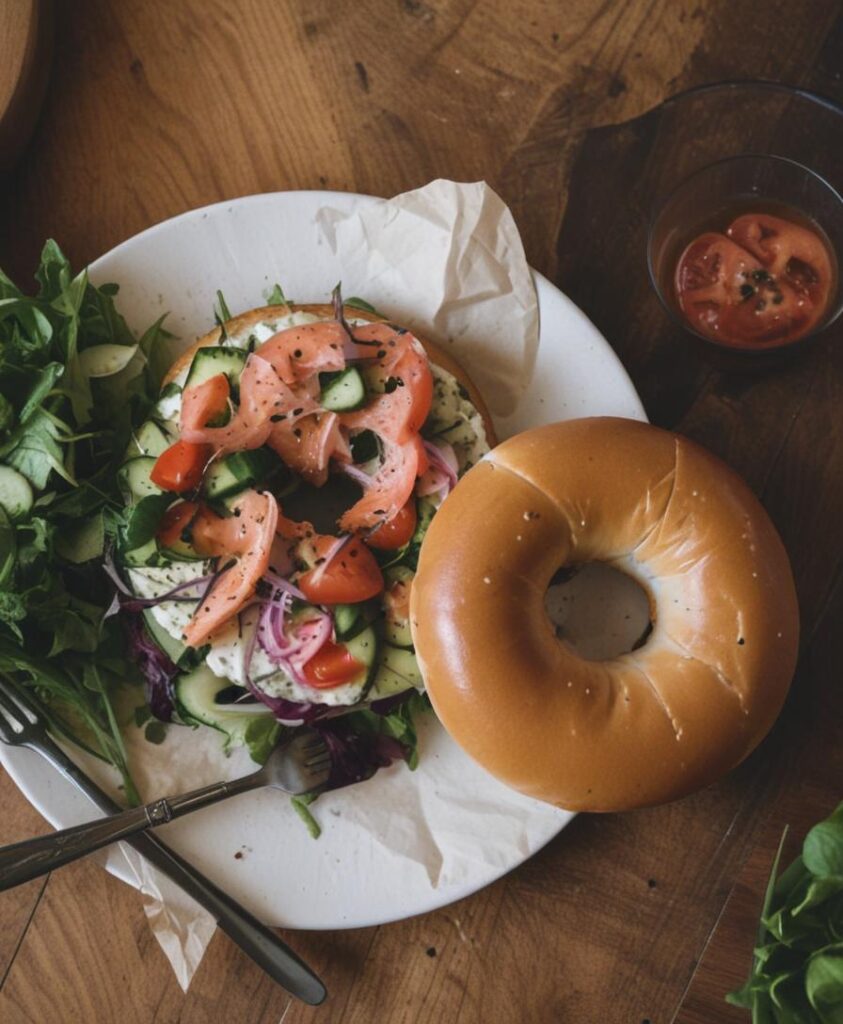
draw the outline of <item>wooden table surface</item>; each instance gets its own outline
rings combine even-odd
[[[440,177],[487,180],[508,202],[521,229],[529,261],[570,294],[616,346],[654,421],[683,431],[707,444],[748,478],[782,532],[794,565],[803,617],[803,651],[791,699],[773,734],[746,763],[716,786],[673,805],[624,815],[582,816],[530,862],[484,891],[438,912],[384,927],[333,933],[291,933],[286,936],[327,980],[331,1000],[314,1011],[291,1001],[218,933],[185,997],[149,929],[137,894],[87,861],[0,896],[0,1019],[6,1024],[201,1022],[368,1024],[435,1021],[450,1024],[645,1024],[729,1022],[747,1019],[721,1000],[746,972],[765,873],[783,822],[802,830],[833,807],[840,794],[843,566],[843,345],[839,329],[792,367],[763,376],[738,377],[710,369],[680,345],[647,287],[638,255],[627,292],[612,272],[612,232],[602,230],[582,273],[589,224],[584,205],[566,198],[606,166],[599,129],[637,117],[682,88],[732,78],[769,78],[843,97],[843,15],[833,0],[769,0],[763,7],[724,0],[532,0],[360,0],[356,3],[190,0],[78,0],[57,4],[55,62],[43,115],[24,157],[0,189],[0,266],[22,282],[33,271],[43,238],[54,235],[79,266],[155,222],[203,204],[255,192],[326,187],[388,196]],[[45,824],[0,770],[0,843],[45,831]],[[623,208],[624,194],[606,197]]]

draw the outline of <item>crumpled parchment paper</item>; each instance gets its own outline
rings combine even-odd
[[[446,346],[470,372],[493,412],[503,418],[513,413],[529,382],[538,346],[538,302],[519,234],[509,209],[486,184],[437,180],[420,189],[370,204],[351,216],[326,206],[316,217],[316,230],[339,259],[344,295],[360,295],[419,333]],[[332,814],[343,814],[343,826],[374,838],[381,848],[413,869],[407,877],[433,888],[468,881],[476,864],[503,869],[535,848],[535,836],[564,813],[522,798],[493,781],[469,761],[453,760],[443,773],[440,745],[450,742],[443,736],[432,738],[430,761],[413,774],[396,765],[363,785],[322,797]],[[105,866],[125,878],[127,872],[143,895],[148,921],[185,991],[215,930],[215,922],[196,903],[126,846],[109,850]],[[217,735],[206,729],[185,737],[183,730],[171,730],[163,746],[153,748],[138,735],[129,738],[130,757],[137,767],[138,784],[145,800],[242,774],[254,767],[244,751],[225,759]],[[325,836],[312,846],[311,858],[319,858],[331,847]],[[442,732],[434,721],[423,731]],[[363,790],[372,795],[379,786],[377,800],[366,799]],[[303,301],[322,296],[295,296]]]

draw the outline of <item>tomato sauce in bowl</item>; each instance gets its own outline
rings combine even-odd
[[[685,246],[678,258],[673,277],[673,290],[678,309],[693,331],[717,343],[743,348],[780,347],[805,336],[821,326],[834,302],[837,284],[837,271],[834,250],[820,226],[794,209],[781,210],[754,204],[743,212],[720,215],[716,230],[704,230]]]
[[[767,154],[743,154],[707,164],[674,186],[652,210],[648,231],[647,266],[656,295],[697,354],[726,369],[742,370],[777,364],[804,350],[811,340],[837,320],[843,310],[837,265],[843,254],[843,198],[835,186],[809,168],[789,158]]]

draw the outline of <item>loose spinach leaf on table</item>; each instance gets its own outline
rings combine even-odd
[[[102,567],[103,550],[127,527],[116,475],[134,425],[142,421],[156,398],[160,376],[170,361],[161,317],[137,340],[115,306],[116,285],[93,286],[85,270],[76,275],[55,241],[46,242],[36,274],[37,292],[28,296],[0,270],[0,465],[25,478],[34,495],[30,509],[5,509],[0,500],[0,676],[28,688],[41,705],[53,728],[119,769],[128,800],[137,799],[115,713],[115,697],[121,686],[138,680],[136,666],[124,655],[124,639],[117,620],[107,615],[113,597]],[[122,370],[100,378],[88,375],[80,354],[101,345],[138,347]],[[133,529],[141,536],[149,531],[143,515]]]
[[[778,867],[785,836],[775,860],[765,896],[750,976],[743,988],[726,996],[728,1003],[751,1010],[753,1024],[843,1024],[843,803],[827,819],[813,827],[805,838],[801,854],[779,876]]]

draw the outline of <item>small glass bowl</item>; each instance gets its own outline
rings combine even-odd
[[[708,347],[743,359],[777,355],[802,347],[836,320],[843,310],[843,290],[840,286],[839,261],[843,255],[843,198],[823,177],[794,160],[776,155],[745,154],[720,160],[696,171],[679,184],[654,209],[648,229],[647,260],[651,283],[666,312],[683,330]],[[796,338],[772,342],[731,343],[714,339],[697,331],[685,317],[680,309],[674,286],[674,272],[682,252],[694,238],[706,231],[721,230],[730,219],[753,209],[787,217],[790,210],[797,213],[826,241],[831,253],[833,273],[829,305],[822,319],[808,332]],[[723,221],[723,227],[713,228],[718,221]]]

